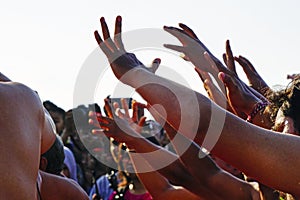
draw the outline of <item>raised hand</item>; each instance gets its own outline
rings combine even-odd
[[[229,75],[222,72],[219,73],[219,78],[224,84],[226,88],[227,94],[227,98],[229,102],[235,113],[239,116],[243,118],[249,114],[250,114],[253,107],[256,103],[262,101],[259,99],[248,90],[235,78]]]
[[[224,94],[223,88],[223,84],[218,80],[218,72],[222,72],[231,73],[231,71],[226,68],[209,50],[198,38],[194,32],[189,27],[184,24],[180,23],[179,26],[181,28],[170,27],[164,26],[164,30],[168,32],[177,38],[182,44],[182,46],[167,44],[163,45],[167,48],[180,52],[184,54],[183,58],[188,61],[192,62],[195,67],[202,71],[210,73],[214,77],[221,89]],[[207,54],[210,56],[214,63],[215,68],[212,68],[211,64],[207,60],[204,55]]]
[[[133,112],[132,117],[130,117],[129,110],[128,102],[123,97],[121,100],[122,107],[116,102],[114,102],[112,106],[109,98],[105,98],[105,108],[110,112],[109,117],[104,117],[97,113],[89,113],[90,118],[89,123],[95,126],[95,130],[93,130],[93,133],[105,133],[109,137],[113,137],[116,141],[120,140],[121,142],[125,142],[123,136],[121,140],[115,137],[120,137],[122,136],[109,134],[114,132],[119,134],[123,133],[127,134],[131,134],[140,133],[143,126],[147,117],[140,117],[139,115],[140,109],[146,108],[146,105],[140,103],[133,100],[132,106],[133,108]],[[121,112],[121,107],[123,110]],[[129,138],[124,138],[127,139]]]
[[[237,75],[235,66],[234,59],[230,44],[229,40],[227,40],[226,43],[226,53],[223,54],[223,60],[226,65],[230,71],[236,75]]]
[[[143,137],[133,129],[129,123],[129,122],[116,116],[112,119],[102,116],[98,116],[96,121],[90,121],[90,123],[95,125],[95,129],[92,130],[93,134],[105,134],[107,137],[112,138],[119,143],[125,143],[128,148],[132,148],[131,144],[134,144],[136,138]],[[90,117],[93,118],[92,114],[90,114]]]
[[[197,72],[203,83],[203,85],[208,95],[208,97],[218,105],[225,109],[226,109],[231,112],[234,113],[234,112],[229,103],[224,95],[219,89],[213,82],[213,81],[208,73],[202,71],[197,68],[195,68],[196,73]]]
[[[257,96],[253,94],[243,82],[239,79],[235,73],[230,71],[231,70],[226,70],[225,72],[221,72],[218,74],[218,78],[223,82],[226,90],[226,94],[227,100],[234,113],[238,116],[244,119],[246,119],[247,115],[251,112],[252,107],[258,102],[261,101]],[[208,54],[205,54],[206,59],[208,60],[211,65],[215,65],[215,64]],[[230,59],[230,56],[227,57]]]
[[[128,104],[127,100],[122,98],[121,101],[122,107],[124,111],[124,113],[122,112],[119,104],[115,102],[113,105],[115,111],[118,117],[122,119],[127,121],[133,129],[134,130],[139,133],[140,133],[143,125],[144,125],[146,119],[147,118],[143,116],[139,116],[139,112],[140,108],[145,108],[146,106],[140,103],[133,100],[132,106],[133,108],[133,112],[132,117],[130,117]]]
[[[116,19],[115,26],[114,39],[112,40],[110,36],[109,30],[104,17],[101,17],[100,22],[102,28],[103,40],[97,31],[94,32],[95,38],[101,49],[107,57],[110,63],[112,69],[115,75],[118,79],[124,83],[129,85],[134,76],[134,71],[138,69],[147,69],[142,62],[139,61],[134,54],[126,52],[123,43],[121,36],[122,28],[122,20],[121,16],[117,16]]]
[[[189,27],[184,24],[179,23],[180,28],[164,26],[164,30],[166,31],[177,38],[182,44],[182,46],[167,44],[163,45],[167,48],[183,53],[185,59],[191,61],[195,66],[204,71],[211,72],[209,65],[203,55],[205,51],[206,52],[210,53],[212,55],[209,51],[207,47],[200,41],[196,35]]]
[[[241,56],[233,58],[242,66],[242,67],[248,79],[249,83],[250,86],[258,92],[263,95],[265,95],[266,91],[270,90],[270,88],[267,84],[261,77],[256,70],[249,60],[242,56]]]

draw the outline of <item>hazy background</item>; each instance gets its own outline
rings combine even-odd
[[[105,16],[111,31],[113,31],[115,17],[121,14],[123,18],[123,32],[146,28],[161,28],[165,25],[177,26],[178,22],[182,22],[190,26],[213,53],[219,58],[225,50],[225,39],[230,39],[232,48],[235,55],[243,55],[249,59],[269,85],[282,84],[287,85],[286,74],[299,72],[300,37],[300,2],[295,0],[280,1],[276,0],[258,0],[246,1],[236,0],[218,1],[214,0],[208,1],[199,0],[169,1],[156,0],[150,1],[104,1],[88,0],[84,1],[68,0],[37,1],[32,0],[22,1],[12,1],[0,2],[0,61],[1,71],[15,81],[22,82],[38,91],[43,101],[48,99],[67,110],[75,106],[73,102],[74,85],[80,69],[87,58],[97,47],[93,34],[95,29],[100,29],[99,18]],[[102,97],[106,96],[114,89],[113,76],[107,75],[95,92],[95,102],[102,104]],[[166,55],[155,55],[162,58],[162,64],[172,68],[173,62],[182,65],[178,58]],[[145,51],[139,51],[141,55],[140,59],[147,65],[154,57]],[[196,76],[189,79],[194,88],[203,88]]]

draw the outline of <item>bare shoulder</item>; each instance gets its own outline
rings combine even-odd
[[[86,193],[80,186],[78,183],[71,179],[50,174],[49,173],[41,172],[42,179],[42,183],[41,190],[42,199],[51,199],[64,200],[73,199],[84,200],[88,200],[88,197]]]
[[[16,108],[16,109],[20,106],[26,106],[27,108],[31,108],[32,111],[36,111],[36,109],[42,109],[42,105],[39,97],[36,91],[33,90],[27,86],[21,83],[15,82],[0,82],[0,102],[4,104],[0,105],[1,107],[5,107],[12,106],[10,110]]]
[[[0,130],[1,138],[0,142],[1,150],[1,162],[6,164],[0,166],[3,175],[0,184],[1,190],[0,188],[1,195],[5,195],[10,196],[11,199],[32,199],[35,195],[35,186],[37,175],[40,151],[41,126],[39,122],[43,116],[41,110],[42,110],[41,103],[36,93],[28,87],[20,83],[8,82],[0,82],[0,107],[1,111],[0,120],[1,132]],[[12,170],[16,176],[11,175]],[[17,193],[14,191],[20,191]]]

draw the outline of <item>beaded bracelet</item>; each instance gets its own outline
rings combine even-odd
[[[252,122],[253,118],[257,115],[257,113],[264,109],[265,109],[265,107],[269,105],[269,102],[267,101],[264,101],[256,103],[253,109],[249,115],[248,116],[246,120],[248,122]]]

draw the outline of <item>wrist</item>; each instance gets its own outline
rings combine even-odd
[[[247,113],[247,117],[246,121],[251,122],[252,122],[254,118],[255,118],[258,113],[262,114],[265,109],[269,104],[269,102],[267,101],[263,101],[261,100],[255,103],[250,111],[250,112]]]

